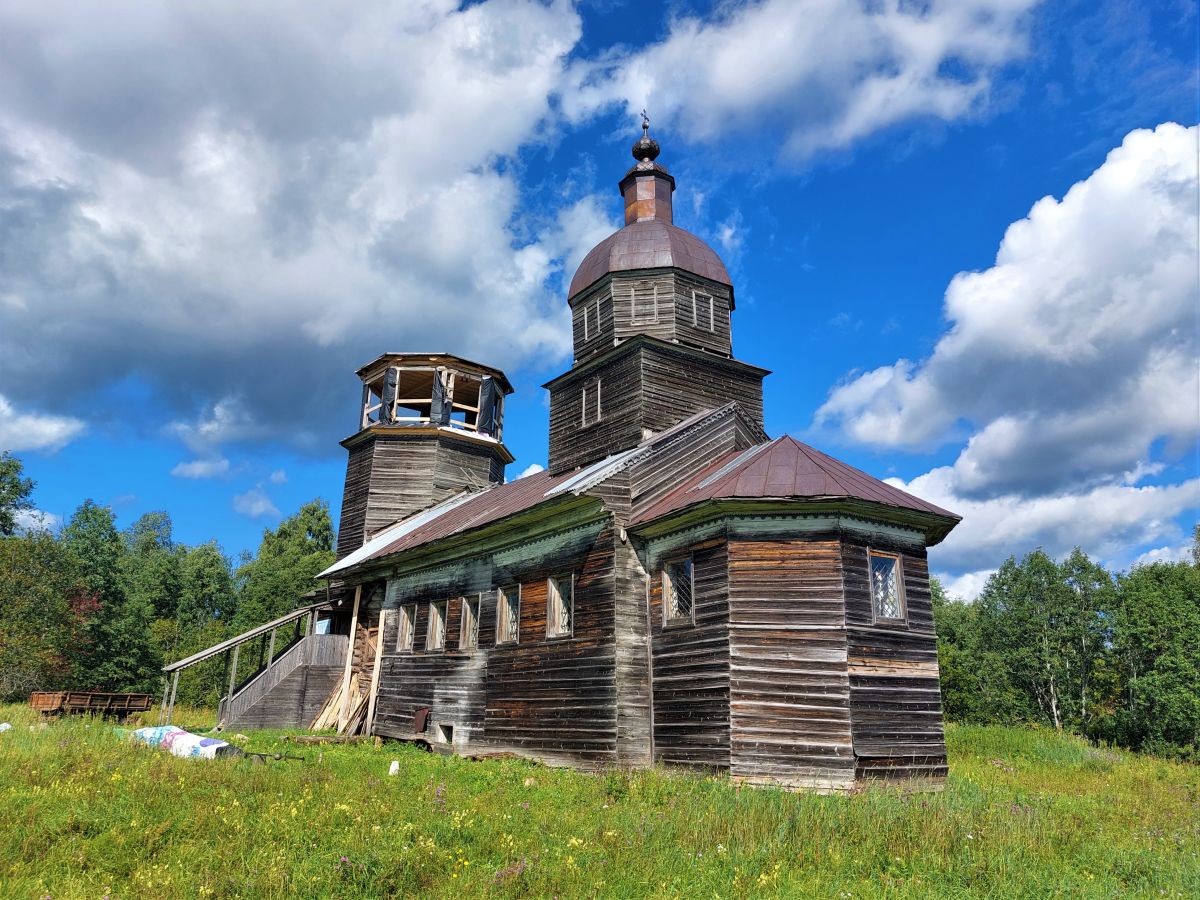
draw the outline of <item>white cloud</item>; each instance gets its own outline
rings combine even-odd
[[[969,436],[953,467],[953,487],[957,496],[1047,495],[1070,488],[1134,481],[1159,467],[1155,452],[1175,456],[1192,447],[1200,431],[1200,388],[1195,319],[1200,293],[1197,283],[1196,147],[1199,130],[1166,123],[1156,129],[1132,131],[1091,176],[1073,186],[1060,201],[1046,196],[1007,231],[992,269],[956,275],[946,293],[945,311],[951,323],[930,357],[919,363],[904,359],[859,376],[834,389],[816,416],[818,424],[835,425],[857,441],[882,446],[920,447]]]
[[[952,467],[939,467],[908,482],[888,478],[890,483],[962,516],[962,520],[940,546],[930,549],[931,563],[941,570],[971,573],[994,565],[1011,555],[1022,556],[1039,546],[1057,559],[1078,545],[1094,558],[1113,560],[1119,565],[1129,563],[1130,549],[1152,543],[1182,540],[1183,534],[1176,517],[1200,507],[1200,477],[1170,485],[1139,487],[1113,484],[1049,493],[1033,497],[1010,494],[984,498],[962,496],[956,489],[956,477]]]
[[[525,469],[524,468],[514,480],[518,480],[525,477],[536,474],[545,470],[545,466],[537,463],[529,464]]]
[[[77,418],[39,413],[20,412],[0,394],[0,449],[11,451],[36,450],[55,451],[82,434],[85,424]]]
[[[940,576],[946,593],[948,597],[969,601],[977,599],[988,579],[995,573],[996,569],[984,569],[979,571],[969,572],[956,576]]]
[[[1182,561],[1193,562],[1192,547],[1191,542],[1172,546],[1164,546],[1151,549],[1139,555],[1132,561],[1131,566],[1136,566],[1150,564],[1157,562],[1178,562]]]
[[[211,458],[209,459],[198,459],[179,463],[170,470],[172,476],[188,479],[204,479],[221,477],[230,473],[230,460],[223,458]]]
[[[567,310],[555,280],[578,249],[566,238],[596,235],[594,209],[570,196],[548,197],[544,230],[524,231],[513,223],[521,201],[513,159],[539,132],[580,31],[580,19],[569,3],[497,0],[464,6],[455,0],[357,4],[353,12],[317,5],[118,1],[90,11],[66,3],[0,4],[0,284],[0,378],[12,398],[50,408],[67,400],[58,385],[84,370],[93,389],[131,377],[147,379],[164,394],[179,435],[198,453],[228,439],[311,441],[318,430],[323,445],[354,399],[346,374],[381,351],[381,335],[404,335],[406,345],[442,348],[504,366],[569,353]]]
[[[14,516],[17,528],[20,532],[35,532],[40,531],[57,532],[63,524],[63,516],[38,509],[18,510]]]
[[[288,481],[288,477],[286,471],[282,469],[277,469],[271,473],[268,479],[272,484],[283,484]]]
[[[634,51],[615,50],[598,59],[577,62],[570,71],[576,86],[564,96],[564,109],[578,119],[611,105],[622,105],[632,114],[644,107],[699,139],[721,138],[770,121],[785,129],[785,153],[799,158],[828,148],[840,148],[891,125],[924,118],[956,120],[980,110],[997,70],[1026,52],[1027,13],[1037,0],[934,0],[922,3],[865,3],[846,0],[767,0],[738,4],[720,4],[710,21],[688,15],[672,19],[666,39]]]
[[[248,491],[234,496],[233,501],[233,509],[239,514],[250,519],[271,518],[278,518],[282,515],[278,509],[260,486],[256,486]]]

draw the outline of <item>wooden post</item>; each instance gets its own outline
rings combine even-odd
[[[362,584],[356,585],[347,653],[341,689],[341,702],[338,717],[338,727],[339,733],[345,723],[345,719],[348,715],[347,709],[348,705],[348,694],[354,655],[354,647],[362,589]]]
[[[231,700],[233,695],[234,689],[236,685],[240,644],[235,644],[233,648],[231,665],[230,669],[229,684],[227,695],[227,700]]]
[[[168,700],[168,691],[170,680],[170,674],[164,674],[162,702],[158,723],[161,727],[165,723],[166,712]]]
[[[381,660],[384,643],[385,628],[389,610],[383,608],[380,612],[379,623],[376,634],[376,649],[373,670],[370,685],[369,701],[364,730],[365,735],[370,736],[373,732],[373,724],[376,706],[378,688],[380,681]]]
[[[270,670],[273,660],[275,648],[276,629],[272,629],[270,632],[270,639],[266,662],[266,667],[268,671]]]
[[[170,695],[170,701],[167,709],[166,724],[169,725],[171,720],[178,684],[180,674],[180,670],[175,670],[174,677],[172,683]]]

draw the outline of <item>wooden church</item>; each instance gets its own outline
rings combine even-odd
[[[462,754],[508,753],[581,768],[670,764],[725,772],[749,782],[843,791],[875,777],[937,784],[947,772],[926,554],[959,518],[787,436],[770,439],[763,428],[762,369],[733,357],[731,337],[735,287],[714,249],[672,223],[673,181],[645,127],[622,181],[626,225],[590,250],[570,284],[574,357],[571,368],[550,382],[549,466],[539,473],[505,483],[504,400],[513,388],[496,368],[444,354],[388,353],[359,370],[363,385],[359,432],[342,442],[349,454],[336,563],[324,573],[323,599],[296,614],[331,623],[298,638],[247,686],[231,685],[221,713],[227,725],[308,724],[341,703],[341,725],[359,703],[368,732]]]

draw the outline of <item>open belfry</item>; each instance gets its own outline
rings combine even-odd
[[[828,790],[849,790],[867,779],[895,779],[936,788],[947,772],[926,552],[956,525],[958,517],[786,436],[771,439],[764,431],[762,380],[769,372],[733,356],[734,285],[715,250],[672,222],[674,181],[645,125],[620,186],[626,224],[587,253],[570,285],[574,357],[571,368],[545,385],[550,394],[548,469],[505,482],[504,399],[513,389],[500,370],[444,353],[386,353],[359,370],[363,385],[357,432],[342,442],[349,453],[336,561],[310,605],[207,652],[236,652],[240,642],[273,635],[267,665],[246,683],[230,685],[220,712],[224,726],[337,726],[472,756],[506,753],[587,769],[668,764],[723,772],[749,782]],[[292,625],[290,644],[276,653],[274,634]]]

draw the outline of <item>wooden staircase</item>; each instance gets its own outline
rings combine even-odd
[[[220,703],[218,719],[223,728],[285,728],[308,727],[339,683],[344,667],[349,640],[346,635],[326,634],[311,634],[302,638]]]

